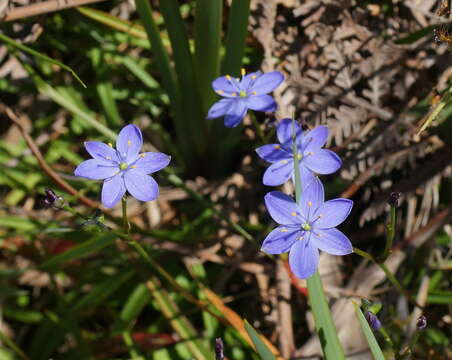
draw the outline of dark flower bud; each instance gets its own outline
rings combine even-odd
[[[401,196],[401,193],[399,192],[391,192],[389,197],[388,200],[388,204],[392,207],[398,207],[399,203],[399,200]]]
[[[64,205],[64,199],[60,196],[57,195],[52,189],[46,188],[45,191],[45,197],[43,201],[45,206],[47,207],[51,207],[60,208]]]
[[[223,360],[224,358],[223,346],[223,342],[221,338],[216,338],[215,341],[215,352],[216,360]]]
[[[427,320],[426,316],[422,315],[417,320],[416,325],[418,329],[418,330],[422,330],[426,328],[427,326]]]
[[[372,329],[378,331],[381,327],[382,326],[381,323],[375,314],[370,311],[368,311],[365,313],[365,317],[367,321]]]

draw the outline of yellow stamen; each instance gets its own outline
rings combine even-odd
[[[108,146],[112,148],[112,146],[113,148],[112,143],[108,143]]]
[[[286,160],[283,160],[279,161],[283,164],[285,164],[289,162]]]
[[[313,207],[311,206],[313,205],[311,201],[310,201],[307,203],[309,207]]]
[[[280,230],[280,232],[288,232],[288,230],[283,228],[283,229]]]
[[[246,72],[247,71],[243,68],[241,68],[241,75],[244,76],[245,76]]]
[[[279,149],[282,147],[279,145],[275,145],[274,147],[275,149]]]
[[[135,169],[136,167],[137,166],[134,165],[130,166],[132,169]]]
[[[237,94],[238,93],[234,92],[230,95],[233,96],[237,96]]]
[[[255,80],[257,76],[256,75],[252,75],[251,78],[253,80]]]
[[[225,76],[228,81],[231,81],[231,76],[229,75],[227,75]]]
[[[131,141],[129,139],[127,142],[128,147],[129,146],[131,145]]]
[[[291,212],[291,215],[295,217],[297,214],[296,212]]]
[[[142,159],[143,158],[145,157],[145,154],[143,153],[139,155]]]
[[[217,93],[221,95],[225,92],[222,90],[217,90]]]
[[[257,95],[257,92],[256,91],[252,91],[252,95]]]

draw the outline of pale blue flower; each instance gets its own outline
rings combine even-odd
[[[117,204],[124,195],[127,190],[132,196],[141,201],[149,201],[154,200],[158,197],[159,193],[158,185],[150,174],[162,169],[166,167],[169,163],[171,158],[167,154],[156,152],[149,152],[139,153],[143,144],[142,134],[140,130],[137,126],[131,124],[124,127],[120,132],[117,138],[116,149],[110,144],[94,141],[89,141],[84,143],[86,149],[93,158],[82,162],[75,170],[74,175],[94,180],[104,180],[101,197],[102,203],[105,207],[110,208]]]

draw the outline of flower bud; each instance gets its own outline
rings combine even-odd
[[[216,338],[215,341],[215,359],[218,360],[223,360],[224,358],[223,346],[223,342],[221,338]]]
[[[365,313],[365,317],[369,324],[372,329],[378,331],[381,327],[382,326],[381,323],[376,315],[370,311],[368,311]]]
[[[391,192],[387,202],[392,207],[398,207],[399,205],[399,200],[401,196],[401,193],[399,192]]]
[[[44,206],[49,207],[61,208],[64,204],[64,199],[60,196],[59,196],[51,189],[46,187],[45,192],[45,197],[43,201],[44,202]]]
[[[416,325],[419,331],[420,330],[424,330],[427,326],[427,320],[426,316],[422,315],[417,320]]]

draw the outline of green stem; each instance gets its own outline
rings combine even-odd
[[[394,237],[395,239],[396,219],[396,206],[391,206],[390,215],[390,220],[388,224],[387,223],[386,239],[386,243],[384,251],[381,257],[379,259],[378,257],[378,262],[383,263],[389,256],[392,248]]]
[[[259,123],[258,123],[256,118],[254,114],[255,113],[249,113],[249,115],[256,130],[256,132],[259,138],[262,143],[265,143],[265,137]]]
[[[127,216],[127,200],[125,196],[121,198],[122,209],[123,227],[127,235],[129,235],[130,234],[131,226]]]
[[[317,332],[319,336],[322,349],[326,359],[329,360],[345,360],[345,355],[337,334],[337,331],[335,327],[324,291],[319,273],[316,271],[311,277],[307,279],[308,295],[310,304],[314,317]],[[293,118],[292,129],[292,137],[293,141],[292,148],[294,161],[295,195],[297,204],[300,204],[301,196],[301,183],[299,169],[298,150],[296,145],[295,121]]]
[[[395,276],[388,268],[385,263],[381,263],[374,258],[371,254],[367,252],[354,247],[353,250],[356,254],[366,259],[371,261],[380,267],[385,274],[388,279],[400,293],[401,293],[414,305],[423,310],[423,307],[417,303],[415,299],[411,295],[400,283]]]

